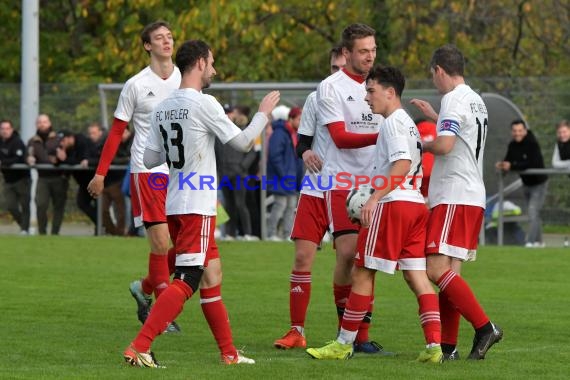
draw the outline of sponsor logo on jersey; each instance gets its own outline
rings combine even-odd
[[[347,99],[347,101],[355,101],[355,99],[351,96],[349,95]]]
[[[147,97],[155,97],[155,95],[152,91],[151,89],[147,95]]]

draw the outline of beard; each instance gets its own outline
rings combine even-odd
[[[204,76],[202,79],[202,89],[205,89],[210,87],[212,79],[211,78],[211,77]]]

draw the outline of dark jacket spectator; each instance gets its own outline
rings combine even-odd
[[[38,233],[44,236],[47,232],[47,211],[51,199],[53,206],[53,216],[51,230],[51,235],[58,235],[62,224],[69,183],[68,177],[63,170],[52,170],[38,169],[38,179],[35,199],[37,210]],[[55,132],[53,131],[51,121],[48,115],[44,114],[40,114],[36,120],[37,134],[32,137],[28,143],[28,155],[26,160],[29,165],[44,164],[50,164],[55,165],[58,163],[57,154],[57,150],[59,143]]]
[[[514,170],[518,171],[533,168],[544,168],[544,162],[540,147],[532,131],[527,130],[527,135],[520,141],[513,140],[509,143],[507,153],[504,160],[511,163],[511,170]],[[531,186],[543,183],[547,181],[548,177],[547,175],[521,175],[520,177],[525,185]]]
[[[540,169],[544,167],[543,157],[538,143],[533,133],[528,128],[523,120],[514,120],[511,124],[511,130],[512,140],[509,145],[505,160],[496,163],[496,168],[506,172],[510,170]],[[544,247],[544,243],[542,237],[542,220],[540,216],[540,212],[544,203],[547,191],[548,176],[544,175],[521,175],[520,176],[523,183],[523,192],[528,204],[529,225],[526,240],[527,240],[526,247]]]
[[[8,120],[2,120],[0,123],[0,161],[4,178],[4,195],[6,208],[10,213],[18,224],[21,230],[21,234],[29,234],[30,214],[31,183],[29,170],[15,169],[9,169],[14,164],[25,164],[25,157],[26,147],[19,135],[13,128],[12,123]]]
[[[13,183],[23,178],[30,178],[29,170],[18,170],[8,169],[11,165],[19,163],[24,164],[26,163],[25,159],[26,147],[24,143],[17,132],[12,130],[13,132],[9,138],[0,138],[0,161],[3,175],[6,183]],[[5,123],[7,121],[2,121],[1,124]]]
[[[298,182],[299,170],[300,161],[296,154],[292,135],[286,127],[286,120],[277,120],[272,122],[273,132],[269,140],[267,168],[268,185],[267,187],[268,191],[274,194],[285,195],[292,195],[297,193],[299,185]]]

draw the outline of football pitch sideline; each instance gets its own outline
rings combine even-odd
[[[255,365],[225,366],[220,364],[217,347],[200,309],[198,295],[189,300],[177,321],[183,332],[159,336],[152,347],[157,359],[166,369],[129,368],[123,361],[122,352],[139,330],[135,303],[128,290],[128,283],[146,273],[148,247],[145,239],[76,237],[2,236],[0,242],[0,379],[286,379],[479,379],[568,378],[570,355],[570,304],[569,299],[570,249],[558,248],[539,249],[484,247],[479,250],[477,262],[464,265],[463,275],[468,281],[491,319],[504,329],[504,339],[492,348],[484,361],[472,362],[464,360],[470,351],[473,334],[471,326],[462,320],[459,341],[460,361],[434,365],[413,362],[424,344],[417,313],[417,304],[399,272],[394,276],[378,273],[376,279],[376,300],[370,336],[396,355],[385,357],[357,354],[349,361],[319,361],[312,359],[302,350],[281,351],[272,347],[273,342],[289,329],[289,277],[293,256],[293,243],[227,242],[219,244],[224,273],[222,295],[228,309],[236,347],[257,361]],[[313,285],[306,326],[308,347],[319,347],[336,336],[337,320],[332,294],[332,273],[334,253],[329,243],[317,255],[312,276]]]

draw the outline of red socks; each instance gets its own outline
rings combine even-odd
[[[145,294],[152,294],[154,290],[156,298],[168,287],[170,280],[167,255],[161,255],[153,253],[149,253],[148,273],[147,277],[142,280],[142,289]]]
[[[305,320],[311,292],[311,272],[304,272],[292,271],[290,278],[290,314],[291,326],[295,326],[304,327]]]
[[[343,344],[351,344],[356,341],[357,333],[361,327],[364,318],[371,303],[372,296],[366,295],[362,295],[351,292],[343,316],[342,323],[337,340]]]
[[[439,292],[439,303],[441,323],[441,331],[442,335],[441,340],[442,344],[447,344],[452,346],[456,346],[457,344],[458,333],[461,315],[449,300],[447,296],[444,292]]]
[[[157,300],[140,332],[132,343],[135,349],[140,352],[147,352],[150,348],[151,344],[156,337],[163,332],[166,328],[182,311],[185,301],[193,295],[192,289],[187,284],[180,280],[174,280],[172,284],[167,288]]]
[[[420,322],[424,333],[426,344],[434,343],[439,344],[441,343],[441,330],[439,306],[438,298],[436,294],[423,294],[418,297],[419,310],[418,313],[420,318]]]
[[[466,282],[456,273],[451,270],[449,270],[438,279],[437,283],[441,293],[444,293],[448,300],[458,311],[462,315],[470,322],[476,330],[489,322],[489,319],[480,305]]]
[[[369,305],[366,313],[364,316],[358,329],[358,332],[355,341],[357,343],[364,343],[369,341],[369,331],[374,303],[374,295],[370,295]]]
[[[237,351],[234,345],[227,311],[221,297],[221,284],[213,287],[205,289],[200,289],[200,303],[205,317],[213,334],[222,355],[237,356]]]

